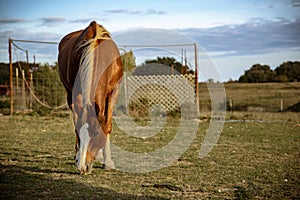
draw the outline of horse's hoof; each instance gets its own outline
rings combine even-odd
[[[112,171],[116,170],[115,166],[114,165],[110,166],[111,165],[106,165],[104,164],[103,166],[104,170],[108,171]]]

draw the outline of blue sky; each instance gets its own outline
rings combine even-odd
[[[8,44],[7,38],[49,41],[58,42],[66,34],[72,31],[85,28],[91,20],[95,20],[103,25],[111,32],[113,36],[122,31],[134,28],[161,28],[179,32],[192,38],[198,42],[210,57],[220,74],[221,80],[236,79],[255,63],[267,64],[274,68],[278,66],[284,61],[293,60],[300,60],[300,0],[269,0],[245,1],[229,0],[220,1],[212,0],[208,1],[194,0],[185,1],[179,0],[164,0],[138,1],[112,0],[108,1],[96,0],[78,1],[62,0],[23,0],[0,1],[0,62],[8,62],[7,48]],[[36,55],[37,62],[54,62],[57,56],[57,45],[41,45],[39,46],[19,43],[17,44],[29,50],[30,53]],[[207,67],[203,61],[199,69]]]

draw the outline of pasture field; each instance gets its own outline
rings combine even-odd
[[[234,111],[235,110],[247,111],[247,108],[255,111],[261,111],[276,112],[280,110],[281,104],[281,99],[283,102],[283,110],[284,110],[300,101],[300,82],[290,82],[286,83],[225,83],[224,85],[226,92],[226,97],[228,101],[232,101]],[[210,97],[205,83],[200,83],[199,86],[200,108],[202,112],[208,111],[211,107],[210,102]]]
[[[198,159],[199,151],[209,125],[208,121],[200,121],[196,138],[187,151],[176,161],[169,166],[160,170],[146,173],[128,173],[116,170],[106,171],[102,169],[100,163],[96,163],[93,172],[88,175],[81,175],[77,172],[73,158],[75,138],[69,116],[30,116],[26,115],[12,116],[0,116],[0,199],[7,199],[300,199],[300,118],[298,113],[251,113],[229,113],[237,118],[252,120],[260,119],[265,121],[236,122],[226,122],[221,136],[211,152],[204,159]],[[114,130],[112,134],[112,142],[123,148],[134,151],[151,151],[153,147],[158,148],[171,141],[178,123],[178,119],[167,119],[167,123],[161,132],[156,135],[154,139],[145,140],[128,137],[114,124]]]

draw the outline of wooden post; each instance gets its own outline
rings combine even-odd
[[[230,111],[234,112],[233,111],[233,100],[231,99],[229,99],[229,103]]]
[[[199,116],[199,98],[198,83],[198,52],[197,43],[194,43],[195,60],[195,86],[196,94],[195,92],[196,96],[196,102],[197,116]]]
[[[184,51],[184,66],[187,66],[187,62],[186,49]]]
[[[12,39],[10,38],[8,39],[9,45],[9,50],[8,48],[9,54],[9,58],[10,74],[10,115],[13,115],[14,110],[13,99],[13,77],[12,56],[11,47]]]
[[[25,72],[26,71],[22,70],[22,83],[21,98],[21,110],[24,111],[25,111],[26,107],[25,108],[26,104],[26,100],[25,95],[26,95],[25,90],[25,80],[26,82],[25,76]]]
[[[128,107],[129,101],[127,96],[128,92],[127,89],[128,85],[127,80],[128,76],[127,78],[127,70],[128,72],[127,65],[127,58],[128,57],[124,56],[124,63],[123,67],[124,67],[122,80],[125,80],[123,81],[124,85],[124,95],[125,111],[126,115],[130,114],[129,113],[129,105]],[[119,50],[123,51],[123,55],[127,54],[126,53],[126,47],[122,48],[119,48]]]
[[[20,97],[19,99],[20,95],[19,80],[19,70],[17,67],[15,73],[16,78],[15,76],[15,81],[16,87],[15,92],[14,96],[15,94],[15,103],[14,108],[17,109],[18,109],[18,106],[20,106]]]
[[[33,91],[33,84],[31,84],[29,90],[29,109],[31,112],[32,108],[32,103],[33,97],[31,91],[32,89]],[[33,80],[33,75],[34,74],[30,73],[30,83],[34,83],[32,82]]]
[[[183,49],[181,49],[181,66],[183,66],[184,65],[183,60]]]
[[[19,91],[19,73],[17,72],[19,72],[17,67],[16,70],[16,95],[18,95]]]
[[[25,79],[27,83],[28,87],[30,87],[30,74],[29,65],[29,61],[28,50],[26,50],[26,66],[25,71],[26,69],[25,73],[25,77],[27,77],[27,79]]]
[[[282,113],[283,109],[283,99],[281,99],[280,104],[280,110]]]

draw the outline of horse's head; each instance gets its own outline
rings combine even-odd
[[[95,112],[91,107],[85,109],[87,110],[81,112],[78,116],[78,120],[76,126],[76,133],[77,137],[76,148],[76,163],[77,167],[81,174],[88,173],[92,172],[93,163],[98,153],[102,152],[102,150],[105,144],[106,137],[102,129]]]

